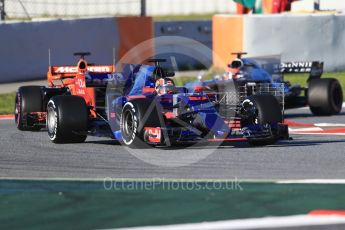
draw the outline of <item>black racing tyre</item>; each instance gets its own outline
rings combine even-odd
[[[248,97],[249,100],[253,102],[255,107],[256,107],[258,115],[257,120],[258,118],[258,124],[266,124],[277,123],[282,122],[282,117],[283,119],[281,107],[278,101],[273,95],[267,94],[262,94],[260,95],[253,95]]]
[[[272,124],[281,123],[283,117],[281,107],[278,101],[273,95],[267,94],[264,94],[260,95],[253,95],[248,97],[249,100],[252,101],[257,110],[257,123],[263,125],[268,124]],[[253,139],[249,139],[248,142],[252,145],[257,146],[261,146],[273,144],[278,141],[279,137],[277,134],[273,133],[272,132],[272,136],[267,138]]]
[[[313,79],[309,81],[308,90],[308,102],[311,112],[315,115],[326,116],[338,114],[341,112],[343,100],[343,95],[342,88],[338,80],[333,78],[324,78],[322,79]]]
[[[52,142],[57,143],[80,143],[84,142],[87,137],[88,117],[88,109],[84,99],[82,97],[69,95],[63,96],[55,96],[50,99],[47,105],[47,121],[48,135]]]
[[[120,120],[120,127],[122,135],[122,142],[123,144],[132,148],[141,148],[148,147],[148,145],[145,141],[144,135],[145,127],[161,127],[160,121],[163,117],[160,118],[159,109],[156,101],[144,98],[142,99],[135,99],[127,102],[123,107]]]
[[[22,131],[37,131],[41,129],[41,127],[39,126],[35,126],[34,124],[31,126],[27,126],[27,125],[24,120],[25,120],[25,113],[38,112],[42,112],[43,110],[43,102],[42,87],[40,86],[24,86],[19,88],[17,94],[16,92],[15,105],[15,120],[17,128]]]

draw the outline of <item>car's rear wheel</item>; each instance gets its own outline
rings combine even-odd
[[[15,105],[15,122],[18,129],[22,131],[37,131],[41,129],[42,128],[38,125],[34,124],[28,124],[27,121],[27,115],[28,113],[37,112],[42,112],[43,110],[42,87],[40,86],[24,86],[19,88],[17,94],[16,92]]]
[[[145,136],[144,138],[145,131],[145,127],[161,127],[159,114],[158,111],[158,107],[155,101],[147,99],[137,99],[127,102],[123,107],[121,116],[120,121],[120,126],[122,137],[122,142],[127,146],[137,148],[141,148],[150,146],[145,142]]]
[[[88,116],[88,110],[85,101],[82,97],[76,96],[54,96],[49,100],[47,107],[47,121],[48,135],[52,142],[57,143],[80,143],[84,142],[87,136]]]
[[[254,105],[257,110],[257,119],[256,123],[262,125],[274,125],[281,122],[283,117],[281,107],[277,99],[273,95],[267,94],[263,94],[261,95],[253,95],[247,98],[254,103]],[[258,138],[249,138],[248,141],[251,145],[257,146],[261,146],[273,144],[278,141],[279,137],[272,129],[272,134],[270,137]]]
[[[333,78],[324,78],[322,79],[313,79],[309,81],[308,90],[308,103],[311,111],[314,115],[325,116],[338,114],[341,112],[343,101],[343,94],[341,86],[338,80]]]

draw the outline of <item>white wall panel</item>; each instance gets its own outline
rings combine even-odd
[[[8,82],[38,79],[44,79],[48,70],[48,49],[51,49],[52,64],[75,64],[77,59],[73,56],[73,52],[90,51],[93,55],[87,58],[92,62],[104,64],[112,64],[113,47],[117,48],[119,44],[118,31],[116,23],[116,18],[110,18],[87,19],[73,20],[58,20],[42,22],[0,23],[0,82]]]
[[[277,54],[282,55],[282,61],[308,61],[317,60],[324,61],[326,70],[345,70],[345,15],[285,15],[255,16],[251,16],[245,16],[244,21],[244,50],[248,52],[251,56],[273,55]]]

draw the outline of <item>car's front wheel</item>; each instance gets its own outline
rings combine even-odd
[[[120,126],[122,137],[122,142],[126,145],[130,147],[141,148],[149,146],[145,141],[145,136],[144,138],[145,131],[145,127],[161,127],[157,104],[154,100],[142,99],[136,99],[130,101],[125,104],[122,110],[120,121]]]
[[[260,125],[275,125],[282,122],[283,117],[281,107],[277,99],[273,95],[267,94],[263,94],[261,95],[253,95],[248,98],[253,104],[257,111],[257,116],[256,123]],[[261,146],[273,144],[279,140],[279,136],[273,129],[270,137],[258,138],[249,138],[248,142],[252,145],[257,146]]]

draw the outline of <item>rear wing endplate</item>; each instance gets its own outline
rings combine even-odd
[[[281,73],[285,74],[294,73],[309,73],[309,78],[308,80],[312,79],[316,79],[321,78],[321,77],[323,73],[323,69],[324,63],[322,62],[316,61],[313,61],[309,62],[287,62],[281,63]]]

